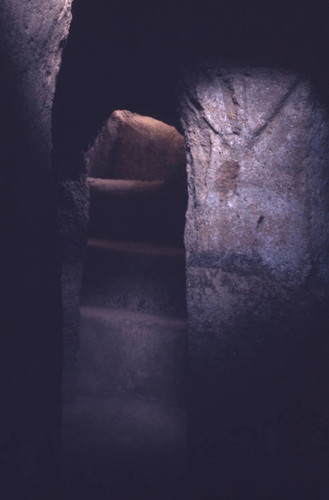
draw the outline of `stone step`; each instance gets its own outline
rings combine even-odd
[[[186,201],[186,188],[181,187],[158,181],[122,180],[89,178],[88,182],[90,190],[90,211],[89,232],[90,236],[163,243],[183,246],[183,237],[185,221]]]
[[[187,424],[186,411],[182,408],[162,404],[158,402],[131,398],[103,398],[78,396],[71,404],[64,405],[62,420],[62,456],[63,488],[61,500],[106,500],[110,499],[119,500],[137,499],[150,500],[182,500],[189,497],[186,491],[188,468]]]
[[[86,306],[81,308],[79,375],[79,391],[81,395],[99,397],[118,395],[127,395],[152,400],[156,400],[171,404],[181,404],[184,399],[186,364],[187,338],[187,321],[158,316]]]
[[[81,299],[81,305],[104,307],[175,317],[186,318],[185,254],[183,249],[169,246],[163,246],[140,243],[90,239],[85,263]]]

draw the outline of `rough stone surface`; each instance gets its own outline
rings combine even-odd
[[[161,244],[166,244],[183,246],[183,239],[185,223],[185,215],[187,203],[187,197],[186,174],[184,178],[178,179],[171,178],[170,182],[154,181],[144,181],[111,179],[87,178],[90,192],[89,231],[89,236],[103,237],[115,240],[146,241],[157,242]]]
[[[176,169],[185,170],[185,162],[184,139],[175,128],[155,119],[124,110],[118,110],[113,112],[109,119],[96,139],[94,144],[87,154],[89,176],[94,177],[119,179],[164,180],[174,173]]]
[[[70,22],[71,0],[32,0],[26,3],[15,0],[3,0],[0,6],[0,60],[1,70],[0,93],[0,162],[2,166],[1,197],[1,292],[3,310],[1,314],[2,348],[1,369],[2,401],[0,443],[1,499],[56,498],[55,484],[58,472],[56,463],[59,438],[60,406],[60,372],[62,351],[61,340],[60,271],[54,187],[51,175],[51,110],[62,50]]]
[[[81,175],[77,178],[65,177],[65,158],[63,162],[56,166],[63,171],[56,176],[56,186],[60,232],[61,276],[61,281],[63,312],[63,370],[62,393],[65,402],[74,399],[76,392],[76,377],[79,360],[78,361],[80,317],[80,294],[86,248],[87,244],[89,197],[86,176],[83,171],[84,167],[82,160],[80,165]]]
[[[95,397],[111,397],[115,395],[123,397],[137,397],[160,401],[167,404],[182,405],[184,394],[186,367],[186,321],[182,320],[122,310],[86,306],[81,308],[81,322],[79,390],[80,394]]]
[[[49,153],[51,146],[51,110],[55,89],[56,78],[60,65],[62,52],[68,33],[69,24],[71,19],[71,0],[48,0],[44,2],[33,0],[22,6],[18,0],[4,0],[1,4],[1,37],[4,62],[7,63],[7,77],[4,87],[13,85],[15,89],[17,98],[15,104],[19,109],[21,118],[30,131],[31,149],[35,146],[38,151],[46,156],[49,170],[50,160]],[[7,106],[11,105],[8,101]]]
[[[186,416],[184,410],[154,402],[128,398],[105,398],[79,397],[76,403],[65,406],[63,417],[63,472],[64,486],[61,500],[89,500],[94,497],[100,500],[109,498],[122,499],[138,498],[164,500],[178,500],[190,498],[185,486],[187,470],[187,445]]]
[[[179,248],[132,242],[124,242],[89,239],[84,271],[81,304],[84,305],[164,316],[171,318],[186,318],[185,280],[184,250]]]
[[[197,467],[204,467],[205,487],[212,488],[221,466],[223,482],[217,488],[227,498],[245,498],[246,492],[254,498],[267,498],[269,487],[274,498],[285,497],[291,484],[312,496],[312,489],[318,480],[323,481],[323,444],[317,442],[317,426],[326,426],[324,417],[319,425],[319,415],[326,412],[325,391],[328,319],[327,312],[329,275],[328,264],[329,236],[328,210],[329,138],[327,114],[316,98],[309,83],[300,76],[286,70],[246,67],[222,67],[214,62],[186,72],[181,84],[181,116],[187,153],[189,199],[185,237],[187,257],[187,296],[190,330],[189,338],[191,432]],[[309,477],[305,478],[302,471],[309,469]],[[295,464],[287,473],[288,462]],[[256,473],[263,478],[253,482]]]
[[[189,168],[195,181],[190,202],[190,216],[186,236],[190,262],[197,266],[198,260],[208,260],[210,266],[239,267],[247,271],[254,265],[275,278],[295,283],[303,282],[311,271],[314,246],[327,247],[328,239],[328,227],[324,212],[320,212],[319,200],[314,199],[316,195],[312,189],[314,183],[326,174],[326,147],[327,133],[323,111],[312,102],[308,84],[292,73],[261,70],[245,70],[227,71],[218,69],[196,76],[184,105],[184,117],[189,155]],[[313,225],[304,214],[308,209]],[[316,270],[327,277],[325,268]],[[322,199],[324,187],[319,185],[322,192]]]

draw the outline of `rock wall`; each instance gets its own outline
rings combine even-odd
[[[40,499],[56,497],[57,464],[59,443],[61,359],[62,355],[61,324],[60,263],[55,195],[51,171],[51,112],[56,80],[63,48],[70,22],[71,0],[33,0],[26,2],[15,0],[2,0],[0,8],[0,61],[1,71],[0,94],[0,160],[2,167],[1,194],[1,292],[3,309],[1,316],[1,381],[2,387],[0,444],[1,498]]]
[[[54,161],[55,170],[60,236],[61,284],[63,311],[63,369],[62,392],[64,402],[72,401],[76,395],[77,372],[79,364],[79,340],[80,318],[80,296],[82,276],[88,236],[89,202],[89,194],[85,167],[82,157],[75,167],[80,170],[79,176],[73,178],[67,174],[65,158],[61,157],[59,161]]]
[[[136,114],[126,110],[116,110],[111,115],[87,154],[88,172],[91,177],[119,179],[160,180],[165,180],[179,170],[185,172],[185,162],[184,139],[175,128],[153,118]]]
[[[329,275],[328,262],[329,238],[328,206],[329,146],[328,116],[309,83],[302,76],[286,70],[240,66],[233,67],[210,63],[185,72],[180,89],[182,123],[184,130],[187,155],[189,199],[185,237],[187,257],[187,297],[190,329],[189,340],[190,384],[190,432],[195,471],[201,472],[201,490],[206,498],[215,498],[214,491],[226,498],[288,498],[293,493],[318,498],[325,481],[323,450],[327,446],[320,437],[327,426],[324,415],[328,412],[326,390],[328,343],[328,316],[327,312]]]

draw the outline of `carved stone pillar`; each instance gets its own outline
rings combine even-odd
[[[328,117],[306,80],[290,71],[240,66],[223,68],[214,63],[185,73],[181,86],[181,119],[184,130],[187,155],[189,199],[185,237],[187,260],[187,294],[190,331],[189,337],[191,441],[195,460],[204,473],[204,488],[214,488],[214,481],[225,498],[259,498],[267,498],[270,490],[279,494],[292,488],[310,489],[310,495],[319,478],[314,464],[321,461],[322,445],[319,439],[319,425],[323,430],[326,393],[328,316],[326,309],[328,303],[329,197],[328,189],[329,163]]]

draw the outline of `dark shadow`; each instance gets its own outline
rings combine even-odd
[[[123,6],[96,1],[90,11],[90,2],[79,1],[74,7],[72,25],[58,81],[53,116],[54,151],[53,156],[55,175],[76,182],[88,175],[85,156],[105,122],[114,110],[129,110],[145,121],[145,116],[156,127],[169,133],[169,139],[160,134],[143,146],[139,148],[137,160],[148,161],[147,171],[154,170],[154,175],[141,175],[138,168],[126,175],[121,173],[130,159],[130,154],[125,155],[126,147],[134,155],[130,141],[120,134],[114,148],[116,157],[122,155],[119,173],[106,175],[89,172],[90,207],[89,240],[82,286],[78,380],[74,397],[63,409],[63,494],[65,498],[109,498],[184,498],[186,463],[185,391],[186,375],[186,332],[185,261],[183,238],[187,197],[185,156],[183,139],[173,127],[179,128],[176,96],[178,51],[176,46],[179,24],[170,37],[166,36],[167,28],[160,12],[143,10],[134,5],[128,17]],[[180,144],[180,158],[164,165],[172,135]],[[83,239],[72,232],[70,245],[76,248],[84,244]],[[60,202],[64,211],[66,200],[64,195]],[[70,262],[65,271],[72,277]],[[86,204],[78,209],[87,212]]]

